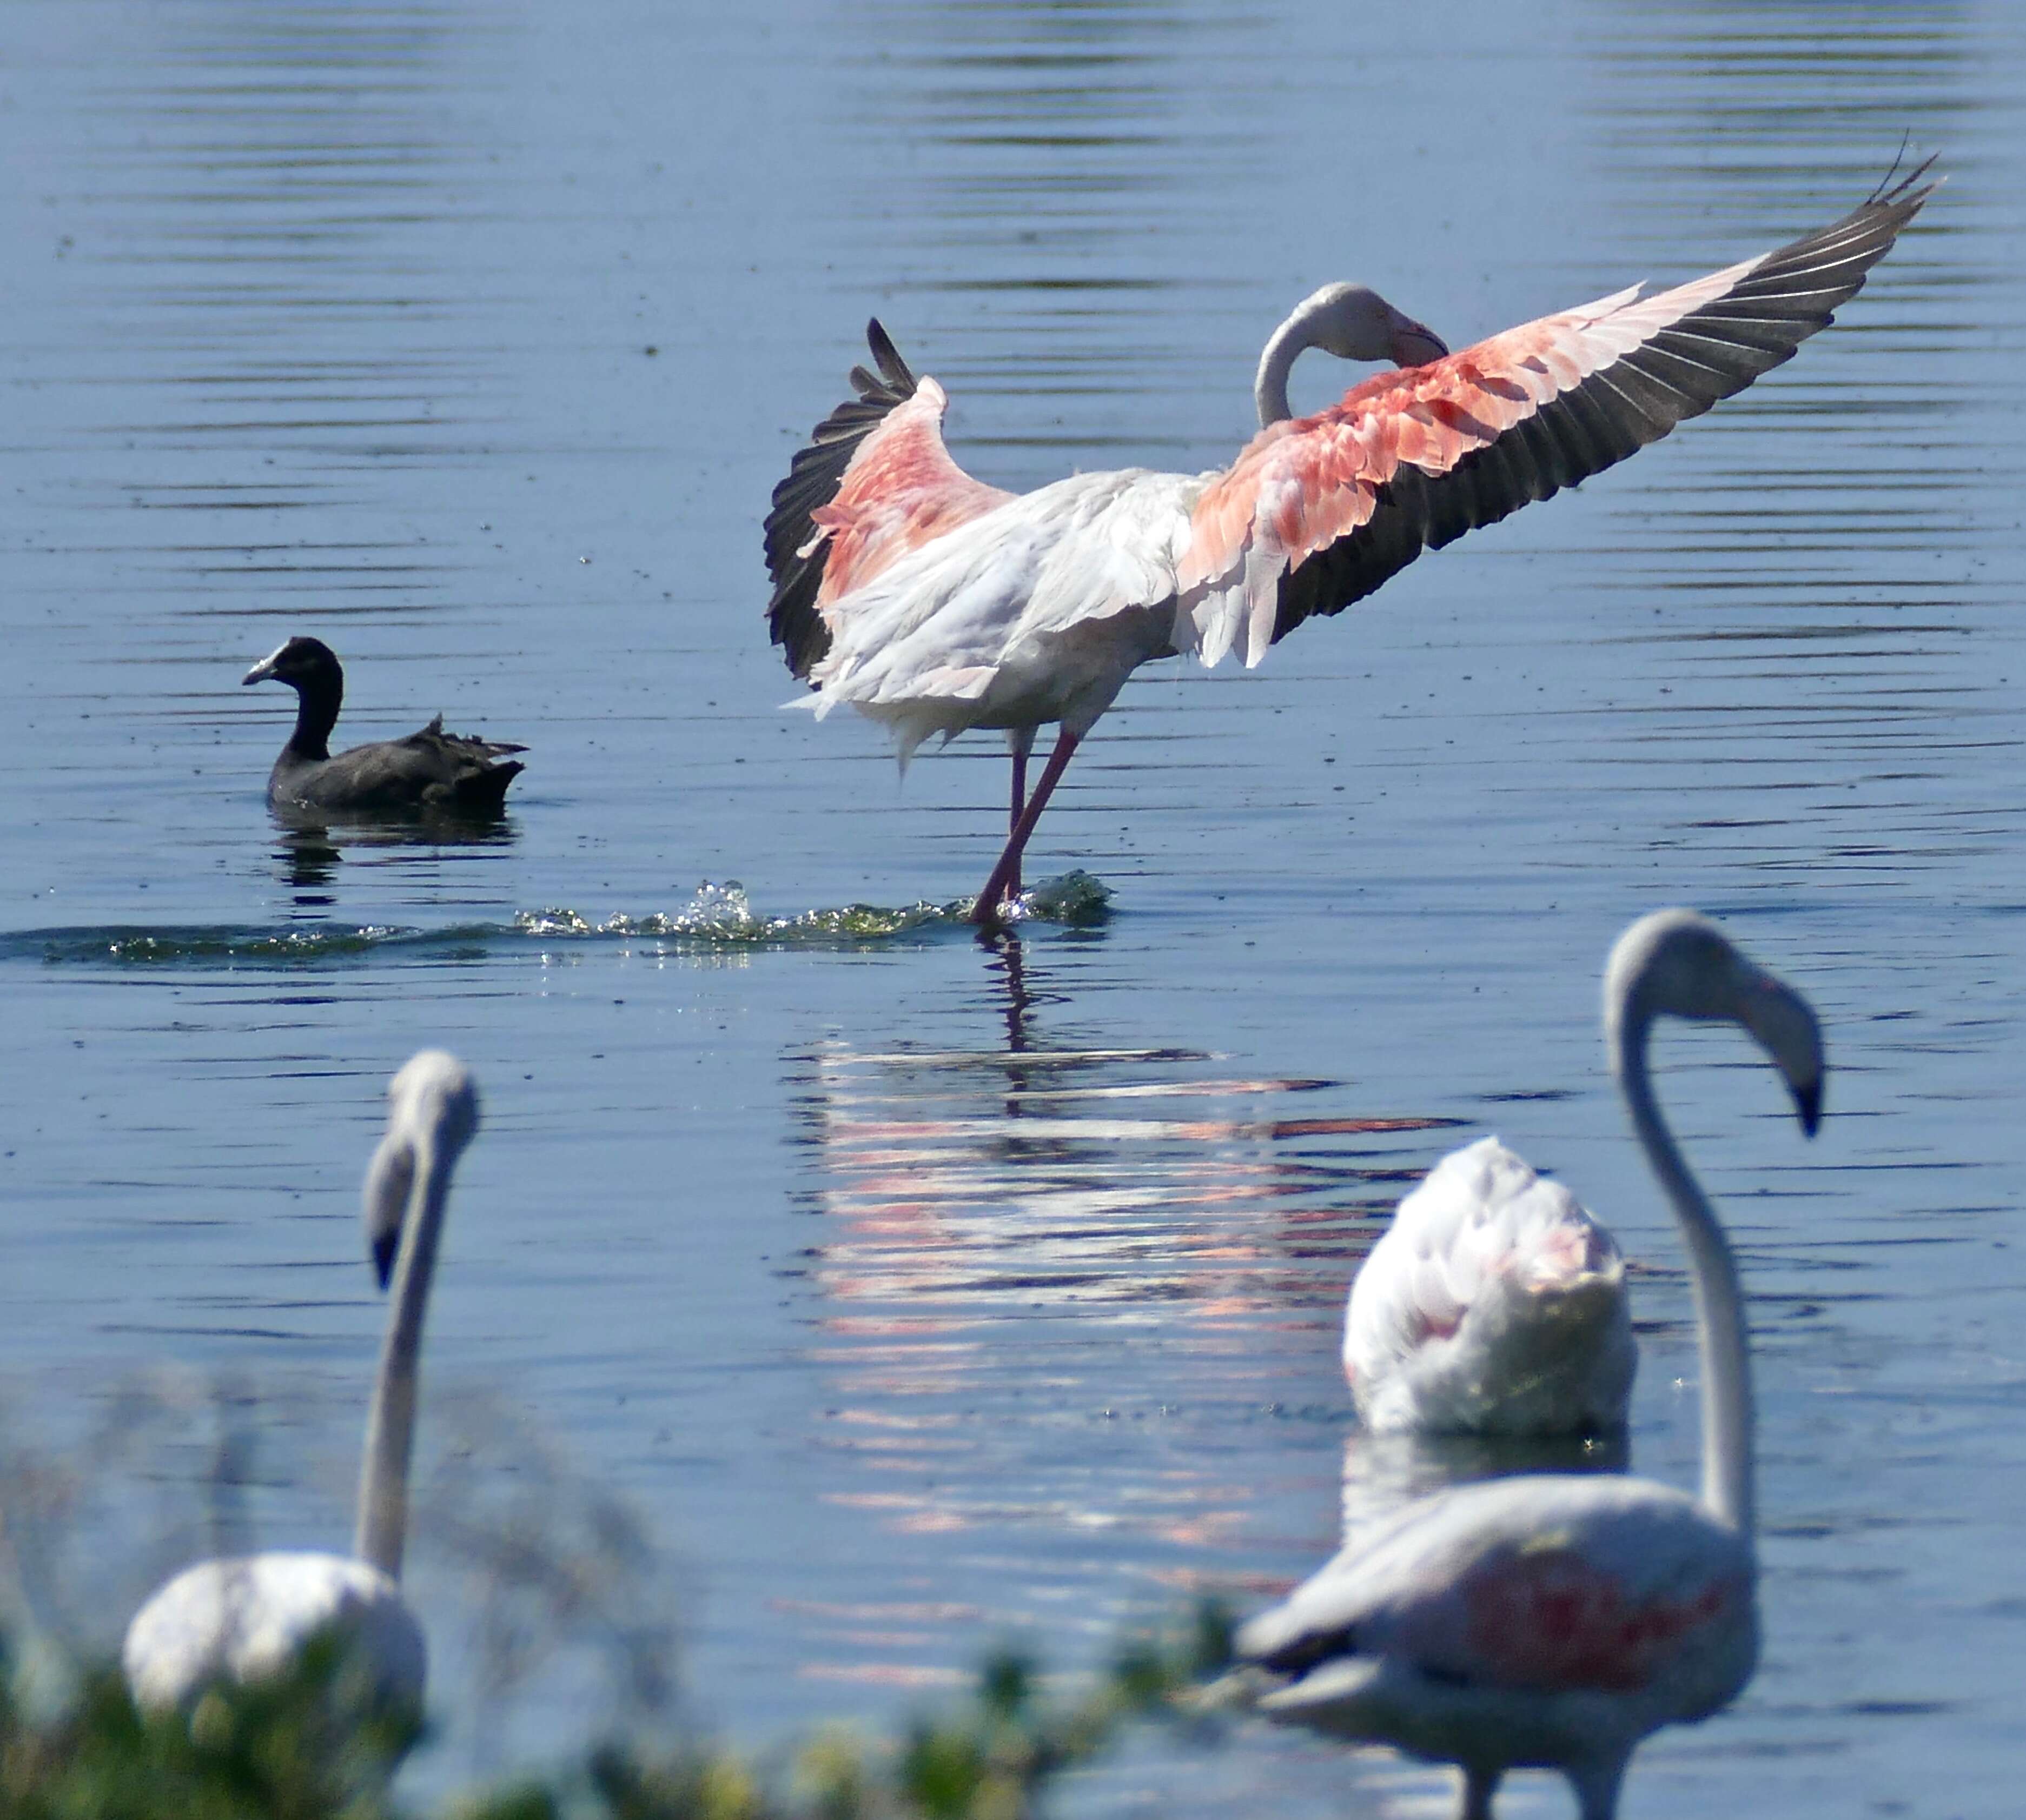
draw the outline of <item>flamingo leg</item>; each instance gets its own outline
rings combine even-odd
[[[1018,830],[1026,799],[1026,781],[1027,762],[1033,744],[1035,729],[1030,727],[1011,730],[1007,736],[1011,759],[1011,802],[1008,822],[1009,841]],[[1016,900],[1022,892],[1019,862],[1017,854],[1005,895]]]
[[[1458,1820],[1493,1820],[1493,1800],[1503,1773],[1498,1770],[1484,1770],[1466,1767],[1463,1769],[1464,1780],[1463,1800]]]
[[[1063,728],[1039,779],[1013,827],[1006,847],[974,904],[969,919],[982,928],[990,928],[1002,922],[1001,907],[1009,896],[1009,884],[1018,880],[1024,846],[1079,742],[1078,737]]]
[[[1567,1771],[1578,1800],[1580,1820],[1615,1820],[1620,1787],[1626,1763],[1622,1756],[1614,1760],[1578,1767],[1572,1766]]]

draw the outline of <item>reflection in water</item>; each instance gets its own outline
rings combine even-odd
[[[1844,1188],[1777,1191],[1736,1207],[1766,1343],[1768,1650],[1755,1697],[1642,1761],[1632,1804],[1652,1820],[1729,1806],[1784,1820],[2017,1809],[2022,10],[1866,0],[1476,4],[1433,56],[1343,8],[1100,2],[759,10],[628,5],[587,33],[558,9],[17,3],[0,135],[28,180],[12,186],[8,481],[21,525],[1,737],[12,932],[6,1360],[21,1374],[173,1355],[329,1377],[326,1247],[351,1278],[354,1183],[333,1186],[329,1086],[363,1116],[396,1038],[529,1059],[501,1079],[501,1113],[526,1146],[466,1232],[497,1267],[467,1368],[567,1420],[599,1465],[643,1484],[662,1532],[695,1539],[695,1678],[746,1734],[907,1703],[794,1682],[798,1667],[897,1680],[963,1665],[1015,1626],[1050,1662],[1089,1660],[1132,1587],[1303,1572],[1328,1550],[1349,1405],[1334,1340],[1351,1257],[1445,1134],[1302,1137],[1285,1115],[1321,1118],[1483,1107],[1503,1089],[1564,1083],[1527,1130],[1637,1208],[1621,1117],[1573,993],[1634,908],[1688,899],[1791,919],[1836,1014],[1854,1116],[1837,1118]],[[1025,1002],[982,1008],[969,934],[879,912],[802,918],[683,906],[701,874],[753,877],[763,903],[847,906],[882,844],[917,840],[922,794],[962,778],[967,748],[926,767],[899,804],[883,749],[812,811],[809,768],[750,621],[752,518],[783,425],[873,310],[949,386],[954,444],[1009,485],[1148,459],[1165,468],[1226,459],[1261,337],[1291,301],[1328,278],[1358,277],[1476,331],[1637,275],[1680,275],[1693,252],[1744,255],[1862,192],[1910,126],[1954,175],[1926,225],[1836,329],[1737,410],[1614,474],[1586,496],[1472,537],[1315,644],[1203,685],[1138,678],[1064,811],[1077,851],[1131,890],[1102,943],[1030,936]],[[521,805],[527,838],[440,866],[336,839],[344,916],[276,926],[275,843],[256,819],[271,742],[238,697],[252,620],[329,627],[387,674],[403,732],[420,682],[494,662],[487,709],[540,730],[548,799]],[[1212,1224],[1194,1191],[1250,1182],[1225,1223],[1266,1255],[1171,1265],[1169,1302],[978,1288],[834,1297],[814,1274],[848,1240],[901,1279],[993,1211],[989,1198],[879,1216],[849,1121],[950,1115],[963,1138],[891,1134],[902,1160],[1104,1108],[1166,1120],[1277,1121],[1280,1135],[1086,1137],[1077,1166],[1172,1196],[1182,1237]],[[1085,1812],[1321,1819],[1425,1802],[1435,1778],[1235,1736],[1158,1777],[1143,1759]],[[1642,1469],[1692,1484],[1693,1343],[1676,1252],[1649,1208],[1637,1293],[1649,1365],[1635,1443]],[[559,1281],[544,1186],[559,1167],[589,1192],[571,1280]],[[1384,1086],[1191,1092],[1218,1076],[1271,1079],[1382,1067]],[[1041,1230],[1055,1164],[1017,1146],[993,1161]],[[996,751],[979,747],[958,849],[971,851]],[[1281,1296],[1218,1319],[1220,1269]],[[784,1156],[775,1103],[783,1072],[812,1101]],[[676,1225],[667,1182],[742,1213]],[[1241,929],[1203,859],[1256,881]],[[1085,1224],[1115,1253],[1159,1203]],[[1726,1057],[1697,1075],[1696,1107],[1729,1105]],[[766,1604],[779,1594],[822,1604],[806,1631]],[[1522,1782],[1501,1811],[1566,1812]],[[961,1517],[947,1542],[904,1531],[911,1517]]]
[[[1278,1401],[1319,1324],[1334,1322],[1349,1277],[1400,1189],[1425,1164],[1419,1135],[1455,1120],[1343,1110],[1340,1083],[1221,1071],[1214,1056],[1182,1046],[1080,1046],[1044,1028],[1055,995],[1014,941],[989,958],[1007,1046],[978,1050],[861,1046],[833,1036],[789,1058],[789,1097],[808,1152],[806,1206],[821,1223],[794,1271],[816,1297],[812,1350],[831,1388],[816,1443],[841,1459],[827,1498],[902,1535],[967,1533],[995,1558],[1023,1562],[1007,1587],[1062,1575],[1061,1551],[1084,1555],[1100,1536],[1132,1537],[1142,1579],[1227,1576],[1269,1480],[1245,1466],[1247,1425],[1288,1419],[1340,1422],[1348,1406],[1290,1413]],[[826,1658],[807,1671],[887,1680],[962,1653],[928,1617],[875,1634],[861,1620],[809,1612]],[[1167,1445],[1122,1454],[1114,1423],[1161,1424]]]
[[[333,906],[337,900],[327,892],[333,883],[341,851],[330,838],[329,830],[322,826],[308,825],[282,829],[275,857],[282,863],[282,878],[296,894],[296,909],[322,912]]]
[[[336,821],[326,811],[313,816],[282,807],[270,807],[278,829],[278,874],[295,894],[295,910],[321,914],[333,907],[336,900],[330,892],[345,846],[364,848],[503,847],[511,844],[517,832],[510,819],[504,816],[470,818],[429,815],[395,820]]]

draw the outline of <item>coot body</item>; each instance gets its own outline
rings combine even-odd
[[[525,767],[518,761],[495,762],[525,747],[445,732],[440,715],[422,730],[402,738],[365,745],[331,756],[327,742],[342,704],[343,671],[336,654],[317,638],[297,635],[246,673],[243,684],[278,679],[296,690],[299,703],[296,726],[269,774],[266,800],[278,810],[308,809],[353,815],[440,814],[488,817],[500,813],[506,787]]]

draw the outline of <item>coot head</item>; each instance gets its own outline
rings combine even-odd
[[[342,675],[338,660],[330,647],[315,637],[297,635],[288,639],[267,657],[252,667],[242,678],[242,686],[270,679],[279,680],[297,689],[316,679]]]

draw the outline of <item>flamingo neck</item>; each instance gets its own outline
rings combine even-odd
[[[1262,429],[1291,418],[1292,414],[1287,387],[1293,365],[1302,352],[1314,344],[1311,325],[1299,310],[1281,324],[1265,346],[1255,376],[1254,397],[1259,425]]]
[[[359,1485],[354,1553],[397,1581],[403,1563],[422,1335],[448,1192],[448,1166],[432,1132],[419,1142],[414,1184],[405,1212],[390,1292],[389,1314],[369,1411]]]
[[[1689,1252],[1696,1311],[1702,1378],[1702,1502],[1714,1517],[1749,1538],[1754,1529],[1753,1414],[1748,1344],[1739,1278],[1731,1247],[1713,1210],[1682,1157],[1653,1098],[1646,1064],[1652,1017],[1642,1007],[1621,1007],[1612,1020],[1613,1064],[1639,1140],[1672,1205]]]

